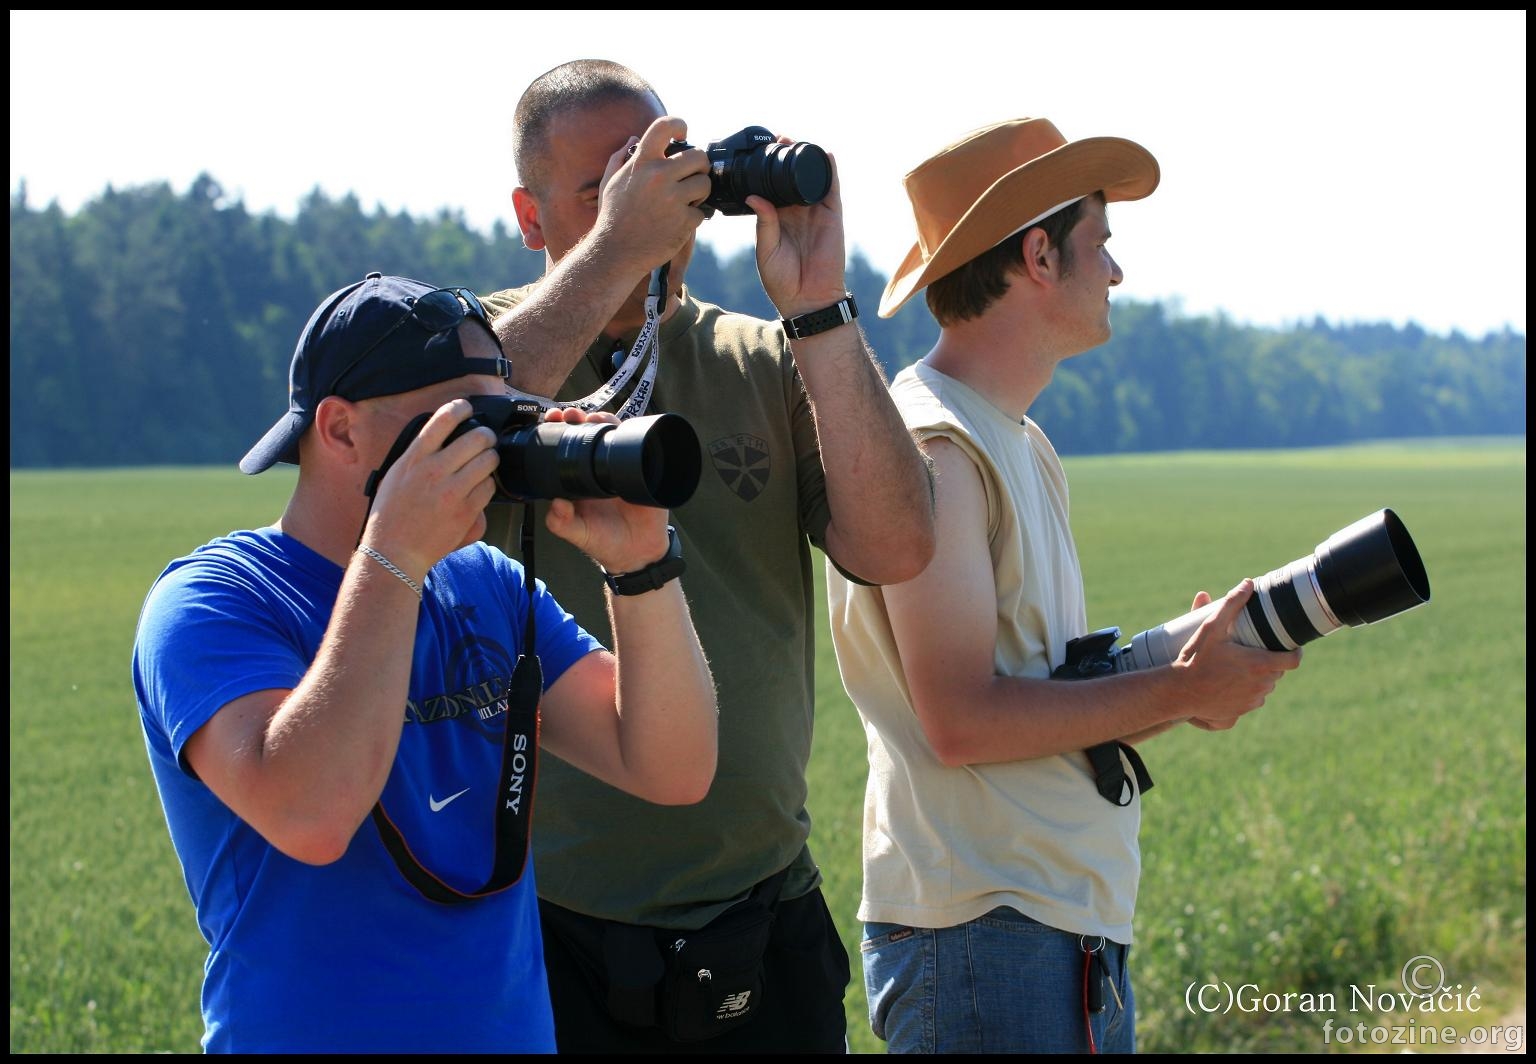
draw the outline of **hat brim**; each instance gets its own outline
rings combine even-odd
[[[913,246],[889,282],[878,307],[878,317],[891,317],[915,292],[987,251],[1029,221],[1058,204],[1102,190],[1107,202],[1135,200],[1152,194],[1161,179],[1157,160],[1142,146],[1123,138],[1102,137],[1070,142],[1004,174],[983,193],[925,260],[920,243]]]
[[[307,414],[291,411],[281,417],[240,461],[239,468],[243,473],[255,475],[262,472],[281,461],[297,465],[298,459],[298,442],[311,421]]]

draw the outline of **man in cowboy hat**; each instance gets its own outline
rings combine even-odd
[[[919,238],[885,291],[879,313],[888,317],[921,288],[941,331],[934,349],[892,382],[893,398],[935,465],[937,554],[919,578],[883,588],[858,586],[828,568],[831,626],[843,680],[867,727],[870,763],[865,812],[862,952],[872,1029],[895,1052],[1076,1052],[1134,1050],[1134,1002],[1126,964],[1139,874],[1140,791],[1150,784],[1132,744],[1184,722],[1219,731],[1259,705],[1300,655],[1245,648],[1229,639],[1234,619],[1253,589],[1244,579],[1192,636],[1172,665],[1068,683],[1049,680],[1068,640],[1087,633],[1082,575],[1069,523],[1066,478],[1052,444],[1026,413],[1061,361],[1104,343],[1110,336],[1108,293],[1123,276],[1107,249],[1106,202],[1145,198],[1159,183],[1159,165],[1142,146],[1116,137],[1067,141],[1047,119],[1009,120],[972,132],[905,176]],[[1133,770],[1123,786],[1100,788],[1103,777],[1122,773]],[[1088,755],[1108,750],[1107,765]]]

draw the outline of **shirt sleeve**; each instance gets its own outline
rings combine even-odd
[[[190,772],[181,756],[185,742],[224,706],[241,697],[262,690],[288,690],[296,686],[305,673],[310,655],[299,634],[276,624],[261,598],[241,575],[207,560],[190,562],[163,575],[150,592],[141,615],[133,658],[133,673],[137,694],[147,722],[161,730],[183,770]]]

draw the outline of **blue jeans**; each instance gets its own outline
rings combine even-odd
[[[1008,907],[999,907],[968,923],[946,928],[920,928],[884,923],[867,923],[861,946],[871,1028],[893,1053],[1088,1053],[1090,1023],[1094,1047],[1101,1053],[1135,1052],[1134,1005],[1127,963],[1128,946],[1107,941],[1103,954],[1113,986],[1103,985],[1104,1011],[1085,1016],[1083,936],[1051,928]],[[1096,947],[1101,940],[1091,937],[1087,943]]]

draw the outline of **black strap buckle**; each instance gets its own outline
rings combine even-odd
[[[793,339],[800,339],[816,335],[852,321],[858,317],[858,308],[852,293],[845,293],[844,298],[828,307],[789,319],[781,319],[781,323],[787,335]]]

